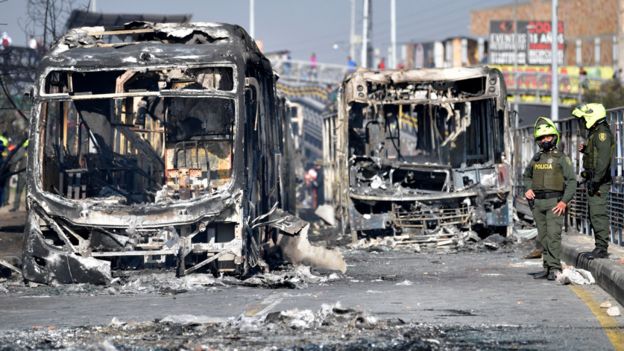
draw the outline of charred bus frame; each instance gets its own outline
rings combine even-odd
[[[477,67],[383,72],[362,70],[349,75],[342,84],[336,113],[326,115],[324,122],[324,156],[326,193],[331,199],[338,217],[342,218],[343,228],[349,228],[354,235],[405,234],[422,238],[421,242],[434,243],[446,240],[458,233],[457,229],[487,228],[506,233],[512,226],[512,205],[511,128],[504,81],[502,75],[498,70],[485,67]]]
[[[58,41],[42,62],[34,91],[29,153],[28,216],[25,232],[23,271],[25,279],[43,283],[108,282],[112,269],[175,265],[179,276],[200,271],[245,273],[258,264],[264,246],[269,244],[279,228],[294,233],[304,225],[284,212],[294,210],[294,180],[287,170],[292,147],[284,100],[276,95],[275,76],[269,63],[246,32],[239,26],[213,23],[179,24],[158,24],[135,22],[120,28],[74,28]]]

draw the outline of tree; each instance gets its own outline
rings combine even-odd
[[[613,79],[603,83],[599,90],[587,90],[583,96],[583,102],[591,102],[602,103],[607,109],[624,106],[624,88],[619,80]]]
[[[27,16],[25,21],[20,25],[26,34],[42,38],[44,47],[46,47],[65,33],[65,23],[69,16],[72,10],[76,8],[77,0],[27,0]]]

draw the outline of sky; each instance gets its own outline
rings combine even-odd
[[[256,39],[263,41],[265,51],[291,50],[293,59],[307,60],[313,51],[320,62],[345,63],[348,51],[351,9],[350,0],[255,0],[256,15],[255,19]],[[397,42],[438,40],[457,35],[473,36],[470,30],[470,11],[488,7],[513,3],[513,0],[397,0]],[[249,22],[249,0],[97,0],[96,11],[106,13],[178,14],[192,14],[192,21],[209,21],[239,24],[247,29]],[[13,39],[14,45],[26,46],[26,35],[19,25],[26,19],[26,0],[0,0],[0,31],[6,31]],[[382,56],[386,56],[390,41],[390,0],[373,0],[373,45],[380,50]],[[362,34],[362,0],[357,0],[356,33]],[[86,8],[89,0],[75,0],[76,7]]]

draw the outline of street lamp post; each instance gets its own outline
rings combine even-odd
[[[363,9],[363,29],[362,42],[361,59],[361,63],[362,67],[367,68],[369,67],[368,57],[369,45],[370,45],[369,38],[370,33],[369,32],[369,14],[370,16],[369,9],[370,11],[369,2],[371,0],[364,0]]]
[[[391,0],[391,45],[390,68],[395,69],[397,65],[397,55],[396,50],[397,52],[396,37],[396,0]]]
[[[552,0],[552,10],[551,31],[552,35],[551,46],[551,73],[552,77],[551,82],[551,96],[552,100],[551,105],[551,119],[555,121],[559,119],[559,91],[558,68],[558,18],[557,14],[558,4],[558,0]]]
[[[251,37],[255,39],[255,0],[249,0],[249,33]]]

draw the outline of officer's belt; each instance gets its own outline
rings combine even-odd
[[[534,191],[536,200],[537,199],[544,199],[559,198],[563,196],[563,192],[557,191]]]

